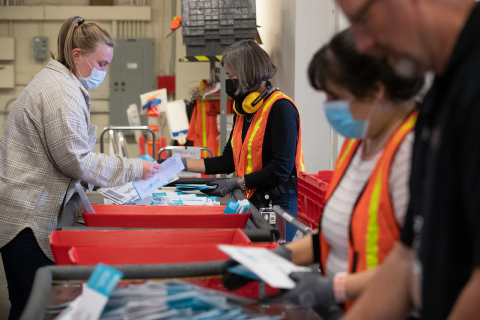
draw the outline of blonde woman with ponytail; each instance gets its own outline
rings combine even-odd
[[[96,127],[90,123],[90,96],[88,91],[101,84],[106,74],[106,67],[112,60],[114,52],[114,41],[108,33],[96,23],[87,21],[77,16],[69,19],[63,24],[58,37],[58,52],[27,86],[17,99],[9,115],[0,144],[0,250],[6,274],[11,305],[9,320],[19,318],[29,295],[36,270],[40,267],[54,263],[48,240],[50,233],[56,228],[58,219],[65,204],[73,195],[75,182],[79,181],[101,187],[110,187],[141,179],[146,179],[158,172],[160,165],[137,159],[129,159],[92,152],[96,139]]]

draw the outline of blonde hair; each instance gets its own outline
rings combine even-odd
[[[107,31],[94,22],[85,22],[85,20],[79,16],[75,16],[70,18],[63,24],[58,37],[57,46],[58,57],[56,59],[53,53],[51,53],[52,58],[55,59],[67,67],[71,73],[76,74],[76,67],[72,53],[74,49],[78,48],[86,55],[96,50],[96,46],[99,42],[114,48],[114,40]]]
[[[264,82],[271,79],[276,73],[277,69],[268,54],[253,40],[241,40],[228,47],[222,54],[221,64],[229,69],[238,77],[239,85],[236,94],[248,92],[257,90]]]

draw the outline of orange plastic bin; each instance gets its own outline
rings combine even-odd
[[[132,228],[201,228],[224,229],[245,228],[250,214],[222,214],[227,206],[148,206],[92,205],[96,213],[92,214],[86,213],[84,209],[82,213],[86,226],[91,227],[109,227]]]

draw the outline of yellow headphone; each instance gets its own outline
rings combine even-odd
[[[266,87],[264,91],[261,93],[257,92],[253,92],[249,94],[245,98],[242,103],[242,107],[243,111],[248,114],[252,114],[256,112],[263,105],[264,99],[269,93],[272,88],[271,82],[267,81]],[[244,113],[243,114],[238,112],[236,108],[236,103],[233,103],[233,111],[239,115],[244,115]]]

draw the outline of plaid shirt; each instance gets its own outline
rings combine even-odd
[[[28,227],[32,229],[41,249],[49,258],[53,259],[49,244],[49,235],[56,227],[58,218],[65,204],[75,192],[75,182],[80,180],[102,187],[110,187],[141,179],[143,172],[143,165],[141,159],[128,159],[113,155],[109,156],[92,152],[96,139],[96,126],[90,124],[90,96],[75,76],[71,75],[65,66],[54,60],[50,60],[46,67],[31,81],[17,99],[8,117],[3,136],[0,140],[0,247],[4,246],[22,230]]]

